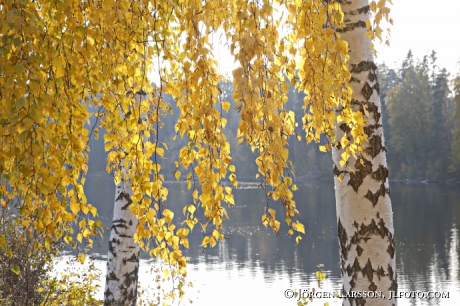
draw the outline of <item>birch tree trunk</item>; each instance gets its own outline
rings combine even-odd
[[[365,114],[368,121],[365,130],[369,141],[365,148],[365,156],[349,159],[348,166],[340,167],[341,155],[343,151],[340,147],[333,149],[334,175],[341,271],[343,287],[344,305],[396,305],[397,301],[394,297],[397,287],[393,217],[389,188],[388,173],[384,143],[379,92],[379,86],[376,75],[377,66],[375,64],[370,40],[366,35],[366,19],[369,19],[369,0],[339,0],[345,15],[345,27],[340,30],[342,38],[348,42],[350,58],[349,62],[354,92],[353,105]],[[384,298],[370,298],[356,295],[360,293],[370,291],[381,292]],[[348,131],[344,124],[335,129],[339,140]],[[342,176],[342,182],[337,178]]]
[[[136,217],[130,210],[131,198],[133,194],[130,181],[122,181],[116,187],[114,211],[109,243],[109,248],[107,262],[106,284],[104,296],[104,305],[136,306],[139,262],[139,245],[134,242],[134,235],[138,221]]]
[[[138,224],[138,220],[135,215],[131,212],[130,207],[132,200],[133,193],[131,180],[123,180],[116,186],[114,210],[112,225],[110,235],[107,263],[106,285],[104,295],[104,305],[117,306],[135,306],[137,301],[137,293],[139,262],[139,245],[134,242],[134,236]],[[144,92],[136,94],[136,101],[138,102],[146,97]]]

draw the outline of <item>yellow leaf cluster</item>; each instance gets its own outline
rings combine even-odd
[[[387,3],[392,4],[392,0],[380,0],[376,1],[370,1],[369,7],[371,14],[371,20],[366,20],[367,31],[366,34],[371,40],[379,39],[380,43],[383,41],[383,37],[384,32],[380,25],[383,18],[388,23],[393,24],[393,20],[389,16],[391,9],[389,8]],[[385,43],[389,46],[389,37],[385,38]],[[389,36],[390,33],[390,29],[388,27],[386,31]],[[375,55],[377,51],[373,50]]]

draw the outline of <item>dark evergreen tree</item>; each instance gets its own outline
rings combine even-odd
[[[449,74],[446,69],[438,68],[436,62],[436,52],[432,53],[415,62],[411,50],[397,72],[382,65],[381,72],[382,96],[384,100],[382,107],[384,111],[383,124],[389,126],[386,131],[389,149],[388,162],[396,177],[428,179],[433,180],[447,178],[452,134],[452,109],[450,101]],[[386,106],[389,114],[385,117]]]
[[[430,146],[429,139],[431,138],[432,128],[431,118],[429,115],[429,111],[431,99],[431,91],[426,66],[422,63],[414,64],[410,51],[400,70],[400,75],[401,83],[389,91],[388,98],[389,123],[391,130],[391,137],[388,142],[390,151],[396,153],[389,166],[395,169],[399,176],[425,178],[425,171],[429,157]]]
[[[432,98],[430,106],[430,112],[432,127],[431,140],[430,138],[431,147],[427,172],[427,176],[431,178],[438,179],[442,177],[447,171],[449,163],[448,157],[450,148],[451,138],[451,110],[449,98],[450,91],[449,88],[449,74],[446,69],[437,70],[435,66],[431,74],[431,80]]]
[[[452,140],[451,145],[451,157],[449,170],[455,174],[458,179],[460,176],[460,73],[452,82],[454,94],[452,101],[453,111],[453,117],[452,119],[454,128]]]

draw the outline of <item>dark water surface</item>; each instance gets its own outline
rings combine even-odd
[[[262,226],[261,217],[267,204],[264,191],[257,187],[257,183],[241,183],[235,193],[236,206],[226,209],[230,218],[225,223],[226,240],[212,249],[203,250],[200,246],[203,235],[197,226],[190,237],[190,249],[185,252],[190,257],[189,276],[195,286],[190,291],[195,305],[296,305],[295,299],[285,299],[284,294],[287,289],[311,289],[316,286],[315,277],[318,264],[323,264],[327,277],[320,290],[327,292],[338,292],[340,288],[340,276],[334,192],[333,182],[312,182],[299,185],[295,197],[306,232],[300,244],[296,246],[294,238],[286,235],[287,230],[282,225],[280,238]],[[397,246],[397,271],[400,291],[441,291],[449,294],[449,298],[439,299],[401,298],[398,305],[460,305],[459,229],[460,225],[460,189],[458,185],[436,184],[410,184],[393,182],[391,188]],[[111,179],[92,175],[86,182],[88,201],[97,207],[105,222],[111,219],[114,189]],[[177,214],[175,218],[182,219],[182,206],[191,202],[191,196],[184,183],[168,183],[169,195],[166,205]],[[338,299],[315,299],[312,305],[322,305],[327,301],[332,305],[341,305]],[[277,208],[277,217],[283,224],[283,215],[279,203],[269,202],[270,208]],[[103,255],[107,253],[106,238],[97,252]],[[141,281],[149,283],[150,279],[146,273]],[[143,270],[148,268],[144,262]],[[105,267],[102,260],[100,266]]]

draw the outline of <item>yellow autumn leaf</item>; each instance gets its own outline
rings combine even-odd
[[[316,272],[316,277],[318,280],[319,281],[323,281],[325,279],[326,275],[326,273],[319,271]]]
[[[178,180],[179,181],[181,173],[180,171],[176,170],[174,174],[174,175],[177,181]]]
[[[222,103],[222,108],[227,112],[228,112],[231,105],[230,102],[226,101]]]
[[[77,257],[77,261],[81,263],[82,264],[84,264],[86,256],[85,258],[85,254],[79,254]]]
[[[304,234],[305,234],[305,228],[303,224],[299,222],[297,222],[292,224],[293,229]]]
[[[207,236],[205,236],[202,241],[202,244],[200,244],[204,247],[206,247],[209,242],[210,238]]]
[[[191,204],[189,205],[187,210],[192,214],[195,212],[196,208],[194,205]]]

